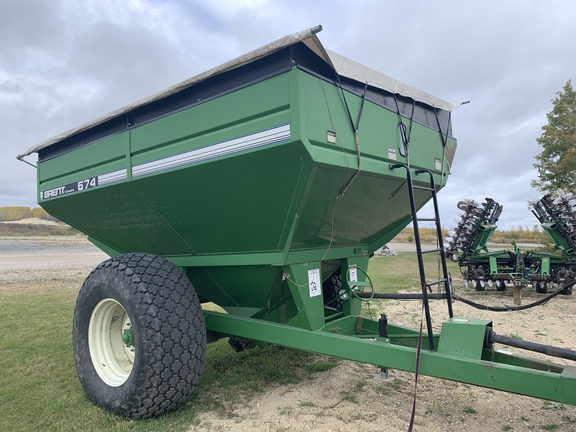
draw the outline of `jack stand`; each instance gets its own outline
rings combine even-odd
[[[374,376],[374,379],[378,381],[384,382],[388,382],[389,383],[394,381],[396,377],[392,375],[389,375],[389,371],[388,368],[381,368],[381,370],[380,374]]]

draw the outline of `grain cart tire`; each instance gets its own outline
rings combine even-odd
[[[121,416],[134,419],[155,417],[177,409],[192,395],[200,380],[204,367],[206,347],[206,333],[203,315],[199,300],[189,280],[175,265],[161,257],[139,253],[130,253],[112,258],[98,265],[86,279],[78,296],[73,319],[73,343],[76,368],[84,391],[94,404]]]
[[[323,293],[325,306],[326,305],[339,311],[343,311],[343,302],[339,295],[342,288],[342,281],[341,274],[340,273],[330,276],[323,284]]]

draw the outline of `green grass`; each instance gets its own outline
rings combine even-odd
[[[179,410],[156,419],[132,421],[116,416],[94,406],[86,397],[77,378],[72,349],[71,330],[76,291],[69,290],[45,294],[0,296],[0,415],[1,431],[185,431],[198,422],[197,417],[199,412],[220,411],[225,414],[225,404],[243,395],[248,396],[262,392],[270,385],[296,383],[311,376],[316,372],[329,370],[338,364],[335,359],[276,346],[270,346],[237,353],[223,340],[208,346],[206,368],[199,387],[191,399]]]
[[[376,256],[370,259],[368,273],[373,282],[376,292],[389,293],[396,293],[402,291],[409,291],[420,290],[420,277],[418,264],[416,253],[412,252],[401,252],[394,256]],[[438,255],[433,253],[423,255],[424,260],[426,277],[428,282],[443,278],[442,277],[441,267],[438,266]],[[448,272],[455,276],[460,277],[460,272],[458,265],[451,261],[447,260],[447,264]]]

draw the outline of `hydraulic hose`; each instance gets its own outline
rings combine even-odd
[[[547,302],[554,297],[562,293],[565,289],[569,288],[574,285],[576,281],[574,281],[541,299],[529,304],[525,305],[516,306],[508,305],[500,307],[490,306],[477,303],[465,298],[456,295],[452,295],[453,300],[458,300],[473,307],[481,310],[485,310],[495,312],[519,311],[528,309],[533,307],[538,306]]]
[[[497,335],[490,326],[486,328],[485,344],[487,347],[491,347],[493,343],[499,343],[505,345],[523,349],[565,359],[576,361],[576,351],[567,349],[518,339],[512,337]]]
[[[560,294],[566,289],[572,287],[576,282],[574,281],[541,299],[529,304],[517,306],[510,305],[500,306],[490,306],[478,303],[463,297],[453,294],[451,296],[453,300],[457,300],[475,308],[488,311],[497,312],[519,311],[528,309],[545,303],[554,297]],[[357,297],[364,298],[382,299],[405,300],[422,300],[424,296],[420,293],[372,293],[356,292],[354,293]],[[446,293],[431,293],[427,294],[427,299],[442,300],[447,298]]]
[[[385,299],[404,300],[422,300],[424,296],[420,293],[374,293],[374,294],[367,292],[355,292],[355,295],[362,298]],[[439,300],[446,299],[447,297],[445,293],[429,293],[426,298],[430,299]]]

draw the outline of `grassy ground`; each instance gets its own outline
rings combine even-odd
[[[225,340],[209,345],[205,372],[197,392],[185,406],[175,412],[157,419],[138,421],[130,421],[108,413],[96,407],[86,398],[77,378],[73,359],[71,337],[71,325],[76,292],[64,291],[47,294],[25,295],[4,295],[0,297],[0,395],[1,431],[101,431],[105,430],[124,431],[185,431],[194,423],[197,413],[204,411],[225,410],[225,403],[244,394],[260,393],[271,383],[285,384],[299,382],[315,373],[327,370],[336,365],[336,360],[276,346],[235,353]]]
[[[195,424],[198,413],[226,409],[226,403],[240,396],[262,392],[272,384],[283,384],[299,382],[334,367],[338,362],[334,359],[275,346],[235,353],[224,339],[209,346],[205,371],[200,386],[189,402],[175,412],[157,419],[132,421],[115,416],[96,407],[86,398],[77,378],[72,354],[71,325],[77,289],[68,289],[47,293],[17,294],[8,287],[0,286],[0,402],[1,431],[104,431],[183,431]],[[419,286],[418,270],[414,253],[406,252],[393,257],[376,257],[371,260],[369,272],[378,292],[393,292],[412,289]],[[434,256],[425,256],[430,279],[437,279],[437,265]],[[78,280],[78,288],[83,281]]]
[[[417,258],[415,252],[401,252],[397,255],[392,257],[374,257],[370,260],[368,272],[375,286],[376,292],[393,293],[406,290],[420,290],[420,278]],[[438,260],[438,254],[423,254],[425,269],[427,282],[442,279],[442,269]],[[447,260],[448,272],[457,277],[460,273],[458,265],[451,261]]]

